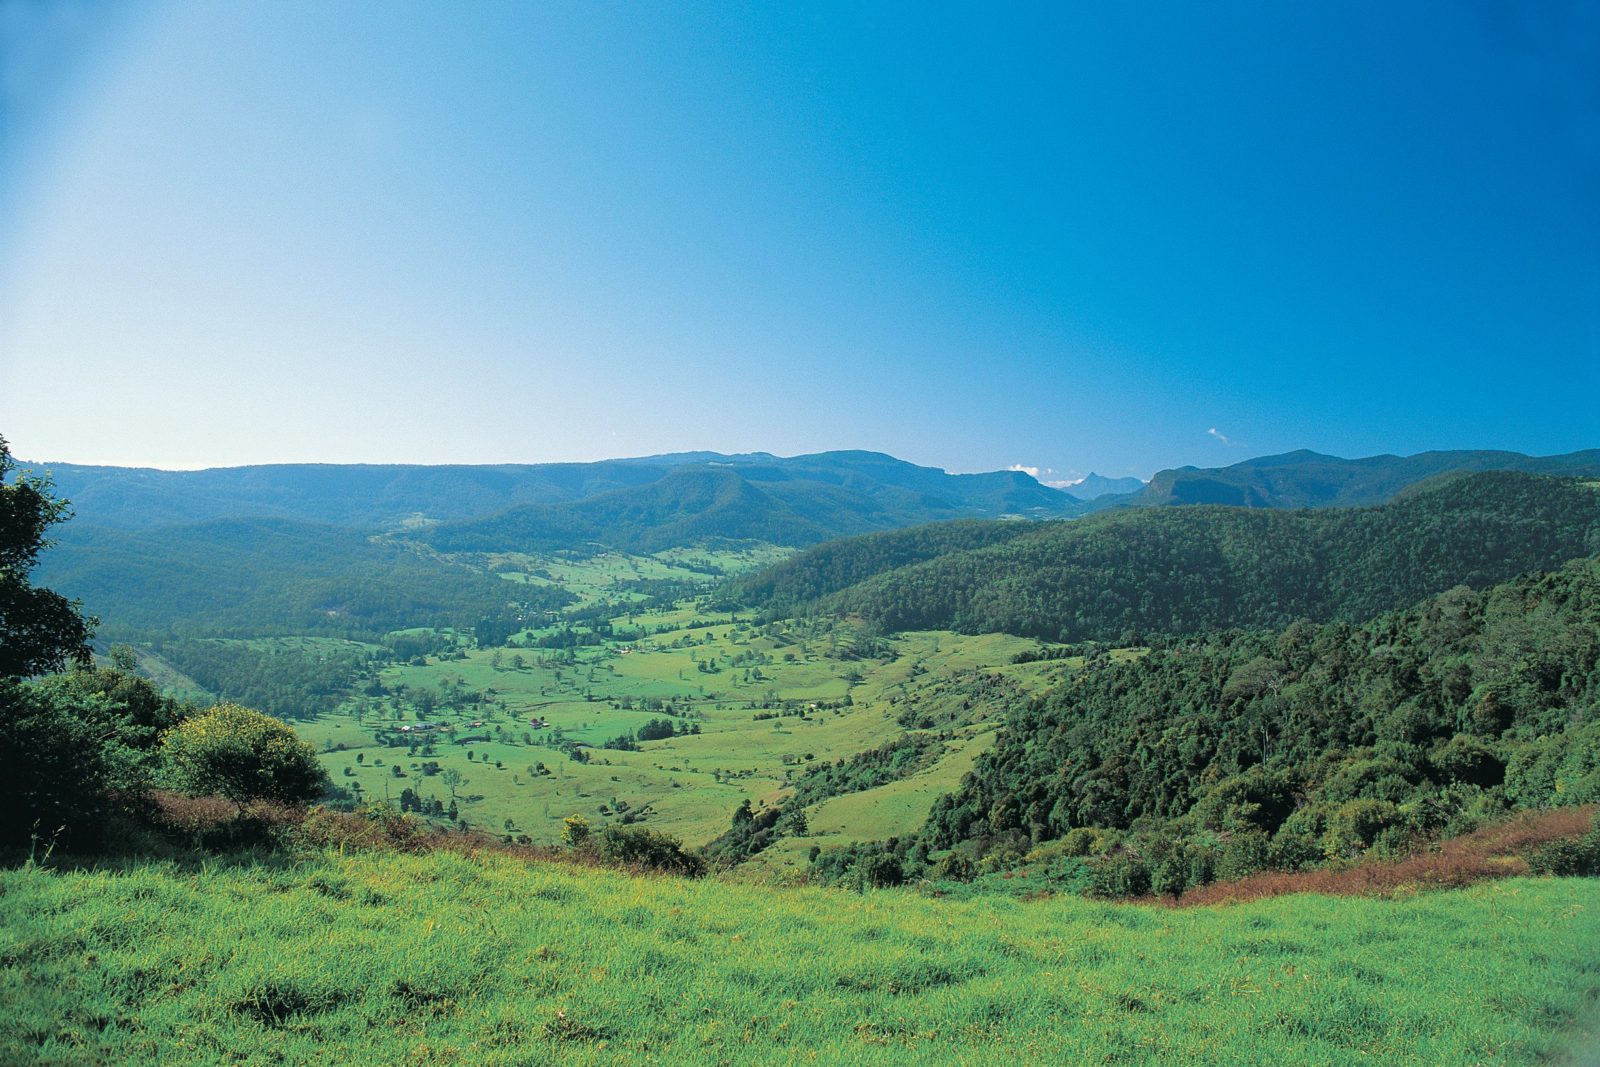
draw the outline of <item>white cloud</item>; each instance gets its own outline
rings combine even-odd
[[[1217,428],[1213,427],[1205,431],[1211,436],[1227,447],[1245,447],[1242,443],[1234,440],[1221,432]]]
[[[1058,472],[1054,469],[1013,463],[1007,470],[1025,473],[1047,487],[1062,489],[1079,484],[1084,480],[1084,476],[1073,472]],[[1059,477],[1064,473],[1067,477]]]

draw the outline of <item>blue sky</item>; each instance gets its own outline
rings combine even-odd
[[[25,459],[189,467],[275,461],[541,462],[696,449],[790,453],[862,447],[957,471],[1024,465],[1063,479],[1092,469],[1114,476],[1308,447],[1345,456],[1484,446],[1547,454],[1600,444],[1600,22],[1584,3],[871,5],[180,3],[0,2],[0,430]]]

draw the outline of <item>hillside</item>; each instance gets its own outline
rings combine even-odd
[[[1035,533],[1035,526],[1027,523],[968,520],[938,523],[841,539],[812,549],[741,580],[735,587],[736,596],[778,615],[888,571],[956,553],[988,547]]]
[[[1586,559],[1555,573],[1528,577],[1480,592],[1458,589],[1359,626],[1297,624],[1277,634],[1219,633],[1124,663],[1104,663],[1014,713],[958,790],[936,804],[924,835],[929,848],[960,846],[977,857],[1000,850],[1019,853],[1067,834],[1135,831],[1123,876],[1165,893],[1255,867],[1287,869],[1355,856],[1370,847],[1400,851],[1415,837],[1454,831],[1507,808],[1536,808],[1600,802],[1600,559]]]
[[[801,608],[858,613],[889,630],[952,629],[967,633],[1004,632],[1056,641],[1102,640],[1129,643],[1139,636],[1190,633],[1216,627],[1279,627],[1300,618],[1361,620],[1459,584],[1479,587],[1600,550],[1600,492],[1575,480],[1489,471],[1447,481],[1382,507],[1296,511],[1216,507],[1117,510],[1066,523],[1047,523],[994,533],[997,543],[949,550],[906,566],[914,537],[938,548],[938,533],[907,533],[823,545],[743,584],[749,602],[788,612]]]
[[[114,863],[95,870],[1,870],[0,1059],[10,1063],[220,1063],[506,1064],[787,1063],[1233,1063],[1304,1065],[1365,1061],[1433,1067],[1499,1062],[1550,1062],[1595,1036],[1590,1016],[1597,984],[1590,947],[1600,940],[1600,881],[1522,880],[1393,901],[1299,896],[1218,909],[1166,910],[1074,900],[941,902],[894,890],[860,895],[645,877],[495,856],[316,852],[292,862]]]
[[[75,512],[40,571],[43,579],[108,622],[101,635],[114,639],[153,633],[235,635],[319,633],[362,638],[413,626],[470,626],[483,617],[558,607],[565,601],[550,590],[509,587],[487,575],[475,559],[460,566],[440,554],[653,552],[710,542],[743,541],[785,546],[811,545],[842,535],[970,516],[1077,514],[1085,505],[1016,471],[957,476],[864,451],[805,456],[682,454],[588,464],[476,467],[294,465],[185,472],[51,465],[57,492]]]
[[[1600,449],[1546,457],[1531,457],[1517,452],[1473,450],[1433,451],[1406,457],[1384,455],[1351,460],[1304,450],[1250,459],[1224,468],[1185,467],[1158,472],[1140,494],[1127,501],[1137,505],[1179,505],[1212,504],[1264,508],[1344,507],[1376,505],[1390,500],[1407,487],[1444,474],[1500,470],[1552,475],[1600,477]]]
[[[849,534],[969,516],[1077,514],[1085,505],[1016,471],[957,476],[868,452],[838,452],[794,457],[693,453],[584,464],[461,466],[284,465],[183,472],[66,465],[24,465],[50,469],[58,495],[70,501],[75,515],[41,569],[43,579],[108,622],[101,635],[114,639],[157,633],[221,635],[322,634],[364,638],[413,626],[471,626],[483,617],[558,607],[565,602],[556,592],[494,581],[474,559],[461,566],[441,553],[646,553],[709,542],[743,541],[798,547]]]
[[[39,566],[40,581],[82,602],[85,612],[102,617],[101,637],[120,640],[131,634],[202,634],[209,635],[314,634],[369,638],[409,626],[454,625],[470,628],[481,617],[503,613],[513,601],[527,608],[555,608],[571,599],[557,590],[512,585],[495,577],[344,528],[278,519],[239,519],[152,530],[122,530],[68,523]]]

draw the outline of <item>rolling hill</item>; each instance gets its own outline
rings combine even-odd
[[[208,635],[307,634],[368,638],[405,626],[448,625],[471,627],[477,619],[505,611],[513,599],[528,607],[555,608],[567,601],[556,590],[512,585],[479,570],[454,565],[431,554],[340,527],[278,519],[229,519],[154,530],[129,530],[68,524],[37,570],[41,583],[82,601],[85,612],[102,617],[101,638],[122,639],[134,634]]]
[[[1299,618],[1361,620],[1462,583],[1479,587],[1600,551],[1600,492],[1578,481],[1507,472],[1486,472],[1445,481],[1378,508],[1284,510],[1218,506],[1112,510],[1069,523],[997,524],[959,531],[911,530],[832,542],[745,580],[735,591],[747,603],[779,613],[812,610],[857,613],[888,630],[951,629],[969,633],[1004,632],[1066,642],[1090,639],[1129,642],[1135,637],[1227,627],[1279,627]]]
[[[1370,847],[1403,850],[1409,841],[1506,810],[1600,802],[1596,698],[1600,696],[1600,559],[1591,558],[1476,592],[1458,588],[1358,626],[1298,623],[1278,633],[1218,632],[1123,663],[1105,662],[1014,714],[957,791],[936,803],[924,835],[933,849],[961,845],[977,856],[1002,848],[1020,853],[1073,832],[1133,830],[1141,838],[1122,861],[1141,883],[1134,891],[1175,892],[1225,872],[1269,866],[1287,870],[1348,858]]]

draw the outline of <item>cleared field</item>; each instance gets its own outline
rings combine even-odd
[[[947,754],[933,767],[904,779],[864,791],[830,799],[807,812],[812,838],[836,836],[845,841],[915,833],[925,821],[930,807],[937,797],[954,789],[976,760],[994,742],[993,730],[985,729],[973,736],[951,742],[946,746]]]
[[[970,637],[945,632],[876,637],[849,620],[763,622],[704,610],[692,597],[646,609],[629,582],[667,582],[674,593],[697,588],[769,560],[776,550],[717,553],[682,550],[653,558],[610,554],[580,560],[504,555],[487,560],[505,578],[558,584],[578,597],[564,617],[513,636],[510,648],[477,649],[446,633],[445,652],[384,667],[364,694],[346,701],[333,713],[295,723],[297,731],[314,745],[336,784],[363,798],[397,802],[408,788],[427,804],[437,801],[477,828],[553,843],[566,816],[637,821],[700,845],[723,831],[741,801],[771,805],[808,765],[846,758],[918,728],[949,727],[987,719],[1075,666],[1069,661],[1013,665],[1011,659],[1037,643],[1001,635]],[[954,786],[986,740],[952,744],[948,761],[907,783],[893,783],[824,818],[830,844],[909,831],[937,792]],[[604,747],[665,718],[679,736],[637,743],[637,752]]]
[[[991,738],[987,721],[1079,665],[1071,660],[1015,665],[1010,660],[1036,643],[1008,637],[923,632],[880,638],[850,620],[792,620],[776,624],[707,610],[690,594],[785,553],[768,549],[721,553],[687,550],[650,557],[561,558],[502,555],[478,560],[509,580],[560,585],[576,598],[566,610],[512,636],[507,647],[478,649],[465,631],[397,630],[385,638],[394,661],[363,680],[333,712],[309,717],[294,702],[254,701],[294,719],[297,731],[312,743],[336,785],[356,799],[403,804],[441,822],[451,815],[472,828],[542,843],[559,841],[564,818],[644,824],[698,846],[722,834],[740,803],[775,806],[806,768],[847,758],[918,729],[957,730],[944,760],[909,779],[812,806],[813,834],[781,840],[742,873],[756,879],[787,876],[807,866],[809,848],[912,832],[938,794],[954,786]],[[326,638],[264,638],[212,641],[214,666],[256,681],[285,664],[310,684],[330,676],[314,667],[348,653],[382,654],[385,648]],[[148,649],[146,663],[174,689],[199,686]],[[615,741],[667,720],[679,736],[616,747]]]

